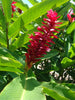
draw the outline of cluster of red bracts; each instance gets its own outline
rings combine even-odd
[[[75,21],[75,17],[73,17],[71,16],[75,16],[74,12],[73,14],[73,9],[70,9],[69,14],[68,12],[67,17],[70,22],[74,22]]]
[[[32,64],[37,63],[35,62],[40,61],[40,58],[44,56],[44,53],[45,55],[47,51],[48,53],[51,49],[49,48],[51,47],[50,43],[54,43],[53,40],[55,38],[57,38],[57,36],[53,34],[56,32],[57,32],[57,34],[59,29],[55,28],[56,26],[60,26],[58,25],[62,23],[57,21],[57,20],[59,17],[60,16],[57,17],[57,13],[51,9],[52,10],[48,11],[47,17],[49,18],[45,19],[47,18],[42,19],[45,21],[41,23],[44,25],[40,27],[40,26],[37,28],[38,32],[33,32],[35,33],[34,37],[31,33],[30,39],[31,37],[30,44],[29,46],[28,44],[28,49],[27,53],[25,53],[26,58],[25,62],[26,60],[26,65],[29,70],[32,66]]]

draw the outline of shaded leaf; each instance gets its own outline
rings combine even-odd
[[[59,15],[63,16],[65,12],[68,12],[66,11],[70,8],[71,4],[69,1],[66,6],[61,9],[58,13],[58,15]]]
[[[59,53],[59,52],[55,50],[51,50],[49,53],[48,51],[46,55],[43,55],[45,56],[40,59],[42,60],[48,59],[55,56]]]

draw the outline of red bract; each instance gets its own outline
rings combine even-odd
[[[26,58],[26,62],[29,70],[32,66],[32,64],[38,62],[36,61],[40,61],[40,57],[41,57],[45,56],[43,55],[47,53],[45,52],[49,52],[51,50],[50,47],[51,46],[50,43],[54,43],[53,40],[55,38],[56,38],[58,37],[53,34],[55,32],[59,33],[58,32],[57,30],[60,30],[54,27],[59,26],[57,25],[62,23],[58,22],[57,23],[57,19],[60,17],[57,17],[57,13],[51,9],[52,10],[48,11],[47,17],[49,18],[45,19],[47,18],[42,19],[45,21],[41,23],[44,25],[40,27],[40,26],[36,29],[41,32],[33,32],[35,33],[34,37],[31,33],[30,39],[31,38],[29,46],[28,44],[28,49],[27,53],[25,53]]]
[[[72,18],[71,16],[74,15],[73,10],[74,9],[70,9],[70,11],[67,15],[67,17],[70,22],[74,22],[75,21],[75,17]]]
[[[15,12],[16,10],[16,6],[14,4],[18,3],[14,1],[13,1],[11,5],[12,9],[12,12]]]
[[[20,14],[22,13],[22,10],[18,8],[17,9]]]

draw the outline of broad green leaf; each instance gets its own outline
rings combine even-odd
[[[66,68],[74,64],[75,64],[75,60],[72,60],[66,57],[64,57],[61,62],[63,68]]]
[[[16,32],[20,31],[23,26],[28,24],[35,20],[36,19],[44,14],[53,7],[58,7],[65,3],[66,2],[70,0],[60,0],[58,3],[58,0],[45,0],[42,2],[35,5],[37,6],[33,6],[33,7],[29,9],[25,12],[18,18],[17,19],[14,23],[11,24],[8,29],[9,34],[9,38],[11,38]],[[35,12],[35,13],[34,14],[34,12]]]
[[[33,5],[34,5],[38,3],[36,0],[27,0]]]
[[[0,96],[0,100],[46,100],[46,98],[42,92],[42,89],[39,82],[34,78],[33,77],[25,78],[25,76],[23,75],[21,76],[20,76],[16,78],[4,88],[5,89],[1,92]]]
[[[73,43],[69,51],[68,50],[68,54],[70,58],[75,57],[75,43]]]
[[[55,50],[51,50],[49,53],[48,51],[46,55],[43,55],[45,56],[40,59],[42,60],[48,59],[55,56],[59,53],[59,52]]]
[[[53,98],[55,100],[70,100],[64,97],[65,96],[60,96],[58,93],[51,89],[49,89],[45,87],[43,87],[43,92],[47,94]]]
[[[21,68],[23,65],[18,61],[8,57],[2,56],[0,56],[0,66],[6,66],[10,67]]]
[[[19,73],[23,73],[20,69],[13,67],[4,66],[0,66],[0,71],[3,71],[14,72],[17,74]]]
[[[9,22],[9,21],[11,17],[11,6],[12,0],[2,0],[3,9],[5,17],[7,22]]]
[[[73,91],[68,87],[62,84],[57,83],[43,82],[42,85],[44,88],[47,88],[51,90],[50,93],[51,91],[51,95],[50,96],[56,100],[61,100],[61,99],[64,100],[75,100],[75,91]],[[58,99],[59,95],[61,96],[59,97],[65,97],[62,99],[63,98],[59,99]],[[53,93],[55,93],[55,95],[58,95],[56,96],[55,97],[56,97],[58,98],[54,98],[54,97],[54,94]],[[52,92],[52,90],[53,90],[53,91]],[[64,99],[64,98],[65,98],[66,99]]]
[[[67,34],[71,34],[71,33],[75,28],[75,21],[71,23],[67,29]]]

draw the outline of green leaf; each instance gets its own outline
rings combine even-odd
[[[3,71],[14,72],[17,74],[19,73],[23,73],[20,69],[13,67],[4,66],[0,66],[0,71]]]
[[[75,21],[71,23],[67,29],[67,34],[71,34],[71,33],[75,28]]]
[[[1,47],[0,48],[0,56],[11,57],[9,58],[15,59],[8,49]]]
[[[55,50],[51,50],[49,53],[48,51],[46,55],[43,55],[45,56],[40,59],[42,60],[48,59],[55,56],[59,53],[59,52]]]
[[[62,84],[68,87],[73,91],[75,91],[75,84],[71,83],[64,83]]]
[[[1,92],[0,96],[0,100],[46,100],[46,98],[42,92],[42,89],[39,82],[34,78],[33,77],[25,78],[25,76],[23,75],[21,76],[20,76],[16,78],[4,88],[5,89]]]
[[[66,68],[74,64],[75,64],[75,60],[72,60],[66,57],[64,57],[61,62],[63,68]]]
[[[9,48],[10,48],[11,51],[13,51],[20,47],[21,47],[25,44],[29,42],[30,38],[29,39],[29,34],[34,33],[32,32],[36,31],[36,28],[32,28],[34,29],[30,30],[23,34],[20,34],[22,35],[18,37],[15,42],[12,43]]]
[[[70,58],[75,57],[75,43],[73,43],[69,51],[68,50],[68,54]]]
[[[33,6],[33,7],[29,9],[25,12],[22,14],[21,15],[18,19],[17,17],[17,19],[14,23],[9,26],[8,30],[9,34],[9,38],[10,38],[17,32],[21,30],[22,27],[23,29],[23,26],[28,24],[35,20],[36,19],[44,14],[53,7],[56,8],[54,7],[59,7],[60,6],[66,2],[70,0],[60,0],[58,3],[58,0],[45,0],[42,2],[35,5],[37,6]],[[34,12],[35,12],[35,13],[34,14]],[[16,27],[16,28],[15,29],[15,27]]]
[[[5,17],[7,22],[9,22],[9,21],[11,18],[11,6],[12,0],[2,0],[3,9]]]
[[[25,11],[29,8],[25,5],[22,5],[22,4],[18,2],[14,5],[23,11]]]
[[[11,45],[9,46],[11,47],[9,47],[11,51],[13,51],[20,47],[22,47],[25,41],[25,34],[22,34],[22,35],[17,38],[19,39],[15,39],[17,40]]]
[[[0,71],[4,71],[17,72],[15,73],[19,72],[17,73],[24,73],[18,68],[24,69],[20,67],[24,66],[20,63],[20,62],[15,59],[9,51],[10,50],[8,50],[4,48],[0,47]]]
[[[53,90],[43,87],[43,92],[47,94],[53,98],[55,100],[70,100],[64,97],[65,96],[60,96],[58,93]]]
[[[62,21],[62,25],[61,23],[59,27],[58,25],[57,28],[62,28],[60,29],[64,28],[68,25],[69,21]]]
[[[3,29],[4,31],[6,29],[6,25],[5,18],[2,11],[1,10],[0,8],[0,22]]]
[[[72,3],[68,2],[67,5],[58,12],[58,15],[63,16],[65,12],[68,12],[66,11],[70,8],[71,4]]]
[[[2,56],[0,56],[0,66],[6,66],[10,67],[21,68],[23,65],[18,61],[8,57]]]
[[[0,32],[0,44],[6,47],[7,46],[5,37],[5,33],[4,32],[3,33],[1,29]]]
[[[75,100],[75,91],[73,91],[70,88],[62,84],[59,84],[59,83],[50,83],[50,82],[44,82],[42,83],[43,88],[48,88],[48,91],[47,92],[49,92],[49,95],[56,100],[61,100],[62,99],[62,100]],[[49,89],[50,89],[50,92],[49,92]],[[58,98],[61,98],[61,99],[58,99]],[[47,91],[45,90],[45,92]],[[54,95],[53,93],[55,93]],[[63,96],[63,99],[62,99]],[[53,90],[53,91],[52,90]],[[51,94],[50,94],[51,93]],[[56,97],[56,98],[55,97]]]

